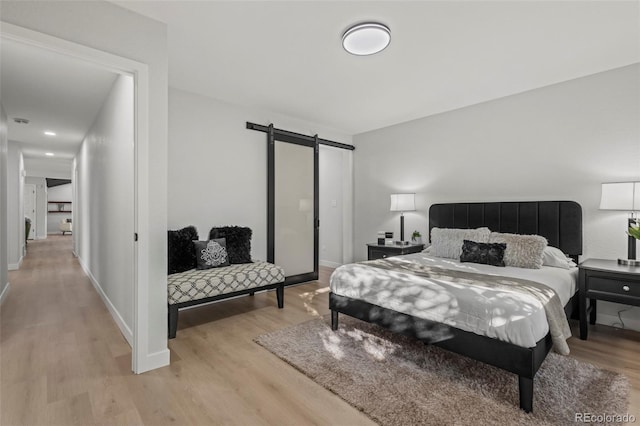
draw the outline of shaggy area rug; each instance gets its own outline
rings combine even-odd
[[[385,330],[341,314],[339,331],[333,333],[327,318],[313,320],[288,328],[257,337],[255,341],[352,405],[380,424],[391,425],[501,424],[536,425],[575,424],[575,413],[606,414],[626,414],[630,387],[627,377],[551,352],[536,375],[533,413],[527,414],[519,409],[518,382],[516,375]]]

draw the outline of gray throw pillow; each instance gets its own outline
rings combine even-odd
[[[214,239],[207,241],[194,241],[197,263],[196,268],[200,270],[226,266],[230,265],[226,247],[226,240],[222,238],[220,239]]]
[[[492,243],[505,243],[506,247],[504,257],[504,263],[508,266],[532,269],[538,269],[542,267],[543,261],[543,254],[544,250],[547,245],[547,239],[538,235],[524,235],[503,233],[491,232],[489,242]]]
[[[491,232],[487,227],[472,229],[460,229],[440,228],[434,227],[431,231],[431,245],[430,254],[434,256],[459,260],[462,253],[463,240],[467,240],[485,243],[489,243],[489,236]]]

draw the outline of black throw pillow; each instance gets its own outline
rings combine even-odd
[[[229,266],[229,261],[226,248],[226,243],[224,238],[205,241],[193,241],[195,249],[197,264],[196,269],[200,270],[220,267]]]
[[[209,237],[210,240],[222,238],[225,238],[226,242],[226,247],[230,264],[235,264],[252,263],[251,256],[251,241],[252,231],[249,227],[228,226],[223,227],[214,227],[210,230]]]
[[[485,264],[502,267],[505,267],[504,258],[504,253],[506,249],[506,243],[483,243],[466,240],[463,240],[462,253],[460,259],[461,262],[469,262],[481,264]]]
[[[189,226],[179,230],[168,230],[168,274],[172,274],[182,272],[196,268],[196,256],[193,241],[199,239],[197,231],[194,226]]]

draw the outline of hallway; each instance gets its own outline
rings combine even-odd
[[[0,375],[1,379],[0,398],[0,423],[4,425],[31,424],[85,424],[108,419],[119,412],[129,393],[123,380],[123,376],[131,376],[131,350],[71,250],[72,236],[51,235],[45,240],[29,241],[26,255],[20,270],[9,272],[10,292],[1,310],[0,341]]]

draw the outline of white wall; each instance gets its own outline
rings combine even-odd
[[[375,240],[377,230],[399,231],[399,215],[389,211],[389,194],[402,191],[416,192],[416,212],[405,214],[405,233],[418,229],[426,236],[428,209],[432,203],[467,201],[575,200],[583,206],[584,246],[582,259],[626,257],[626,212],[598,211],[601,182],[640,180],[640,65],[633,65],[457,110],[354,136],[355,150],[355,249],[358,260],[366,257],[365,243]],[[602,303],[598,321],[612,324],[614,314],[625,307]],[[640,307],[622,315],[640,329]]]
[[[96,119],[87,134],[76,158],[77,179],[80,203],[75,205],[78,221],[73,232],[76,243],[76,254],[98,288],[128,341],[132,343],[133,331],[134,270],[133,266],[134,250],[134,190],[133,186],[134,176],[133,152],[134,148],[134,89],[133,78],[129,76],[118,76]]]
[[[7,185],[7,225],[8,245],[7,249],[9,270],[15,270],[20,268],[25,251],[25,227],[24,206],[23,202],[24,198],[24,163],[20,143],[9,140],[8,145],[8,162]]]
[[[72,202],[73,199],[72,194],[72,184],[65,184],[49,188],[48,189],[48,200],[53,201],[67,201]],[[72,217],[72,213],[49,213],[47,219],[46,228],[46,232],[50,234],[59,234],[59,221],[73,218]],[[73,211],[73,203],[71,207]]]
[[[47,230],[47,187],[45,178],[41,177],[27,176],[25,179],[25,183],[35,185],[36,191],[36,198],[35,239],[42,239],[46,238]],[[25,170],[26,168],[26,158],[25,160]]]
[[[323,138],[345,143],[352,143],[350,137],[330,129],[271,112],[254,110],[236,106],[211,98],[171,88],[169,94],[169,148],[168,223],[169,229],[177,229],[189,225],[196,225],[201,239],[206,239],[211,227],[217,225],[231,225],[248,226],[253,230],[252,255],[254,259],[266,259],[266,229],[267,149],[265,133],[245,129],[247,121],[263,124],[273,123],[276,127],[310,135],[318,134]],[[329,226],[325,226],[321,216],[321,240],[326,242],[331,238],[343,239],[343,234],[336,234]],[[341,232],[348,234],[348,240],[353,239],[350,219]],[[335,164],[338,173],[351,170],[342,165],[345,160]],[[334,160],[336,156],[326,155],[323,148],[320,160]],[[343,254],[331,255],[331,259],[340,259]],[[341,154],[349,160],[351,152]],[[346,201],[338,199],[340,207]],[[326,178],[321,175],[321,182]]]
[[[141,276],[147,273],[146,284],[141,288],[149,289],[139,297],[144,302],[141,336],[147,339],[137,348],[139,372],[167,364],[169,360],[167,344],[166,265],[167,225],[167,128],[168,56],[166,24],[147,18],[105,1],[77,2],[55,1],[15,1],[5,0],[0,3],[0,16],[3,21],[143,63],[148,65],[149,83],[148,87],[149,105],[148,115],[149,148],[140,161],[144,164],[137,181],[148,182],[148,192],[139,195],[139,199],[146,198],[152,207],[146,214],[144,231],[139,235],[146,249],[139,253]]]
[[[0,304],[4,301],[9,290],[8,271],[8,251],[7,206],[7,184],[8,178],[7,174],[8,164],[8,153],[7,116],[2,105],[0,103]]]
[[[25,169],[28,176],[38,176],[52,178],[71,179],[72,165],[73,159],[51,158],[41,158],[25,157]]]

